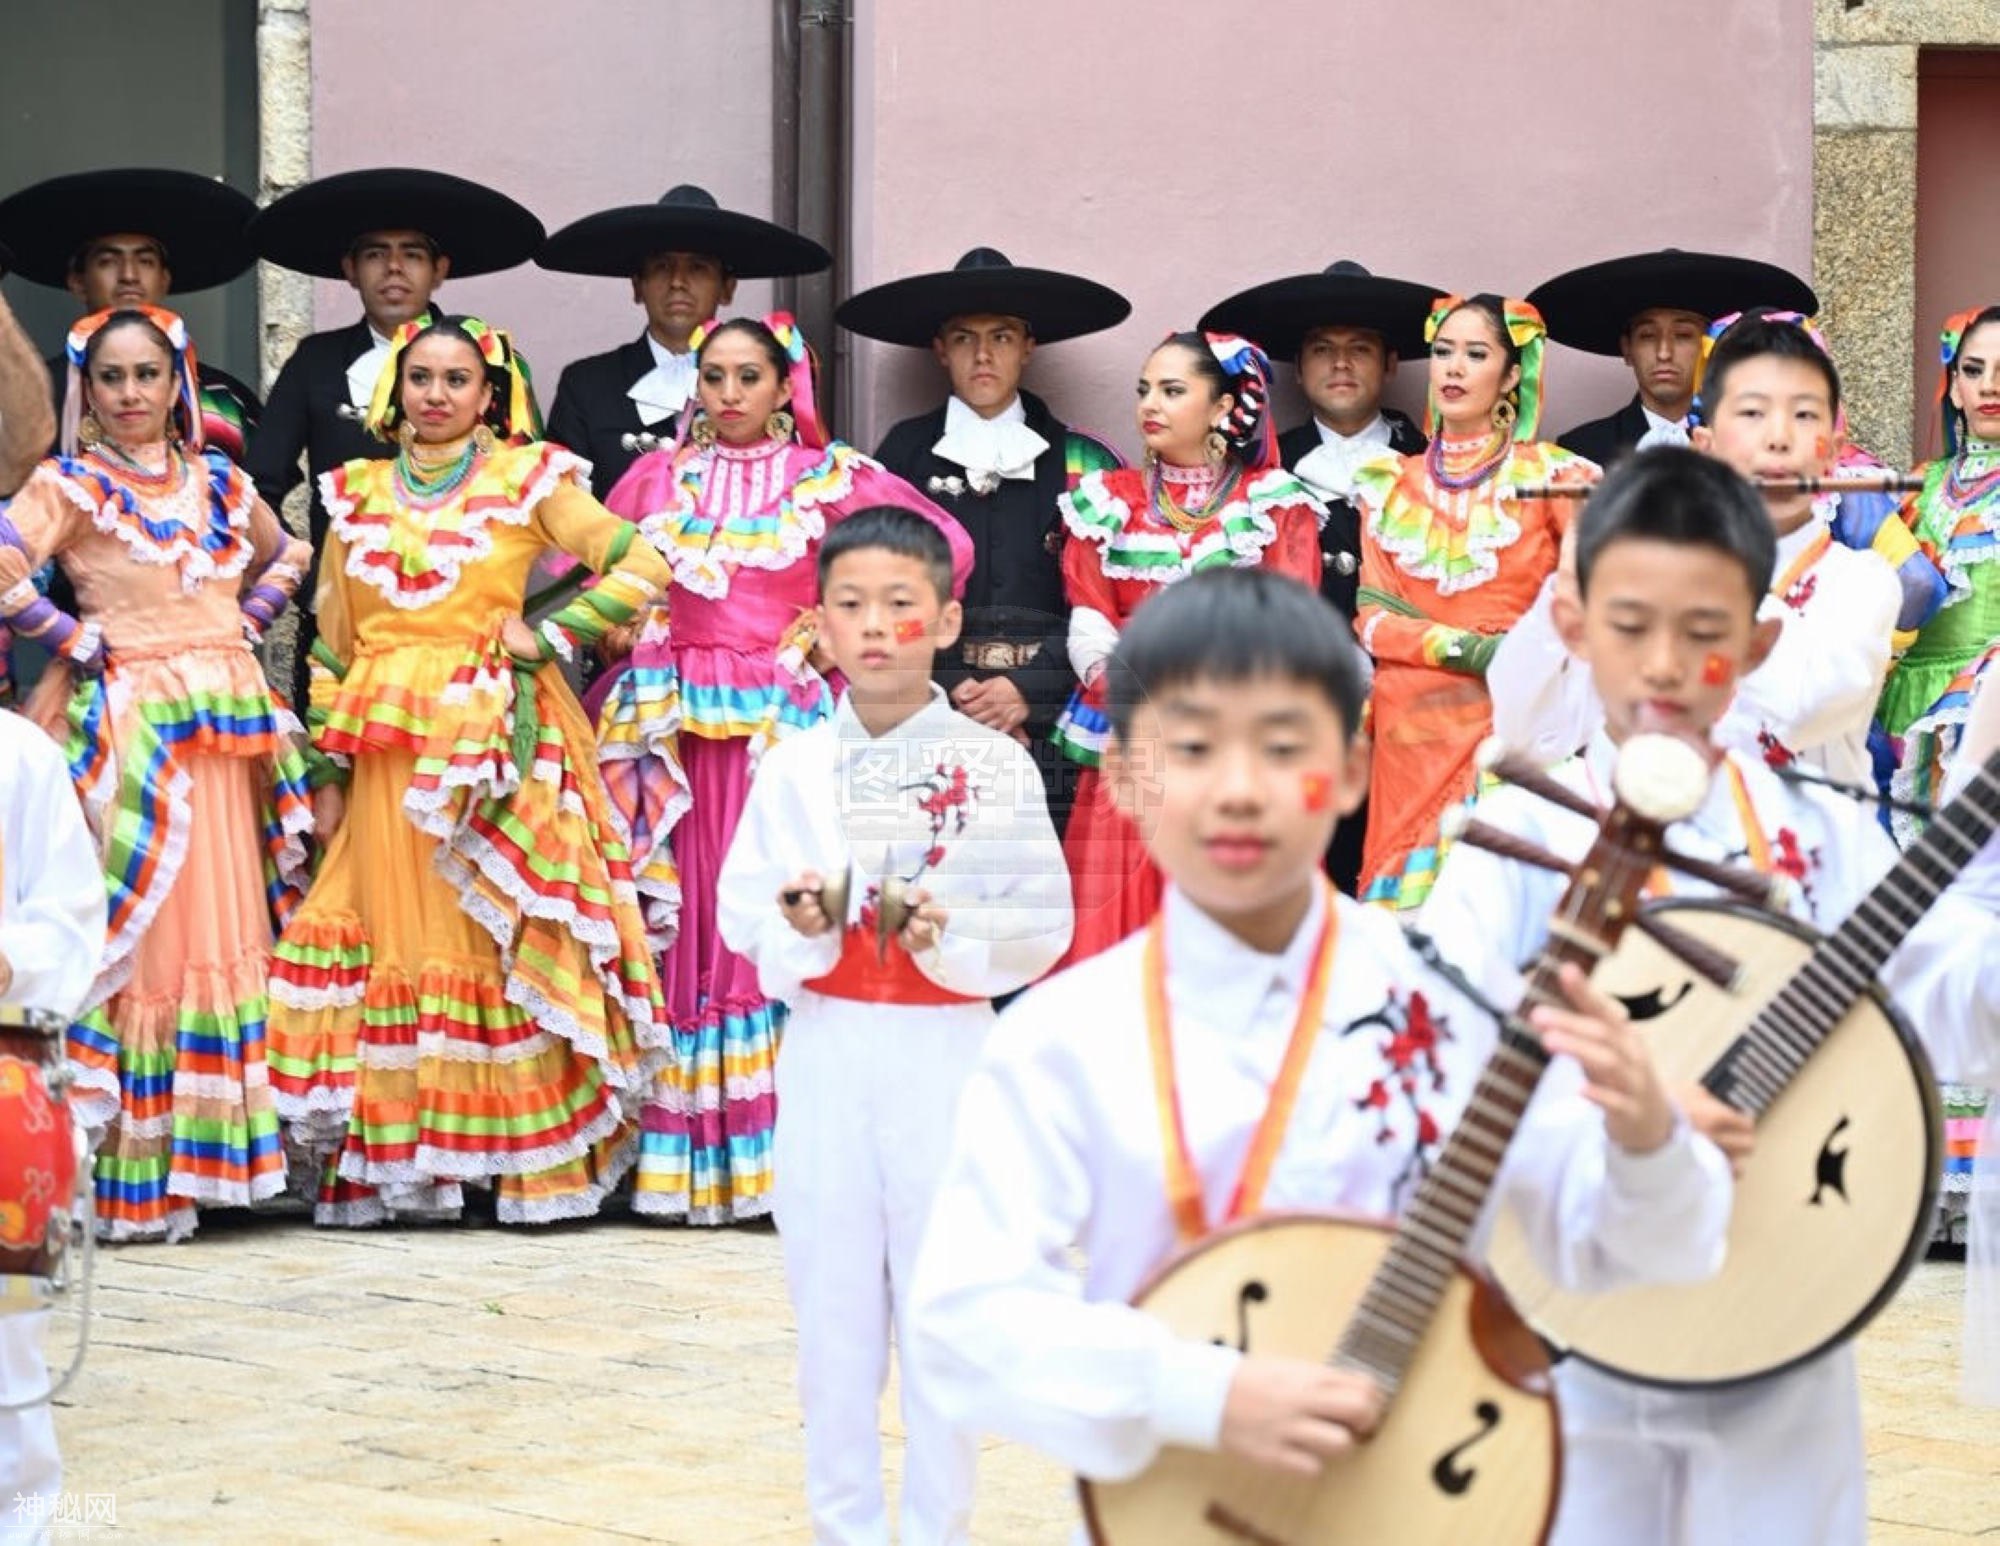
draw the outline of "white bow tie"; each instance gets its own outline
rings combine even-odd
[[[378,380],[389,355],[391,346],[387,341],[377,339],[372,341],[369,348],[349,365],[346,372],[347,391],[350,404],[355,408],[365,411],[369,406]]]
[[[669,355],[666,364],[658,363],[628,389],[628,397],[637,405],[642,422],[649,427],[679,412],[694,395],[697,372],[695,355],[690,353]]]
[[[948,410],[945,431],[932,448],[935,455],[966,468],[967,480],[977,493],[990,493],[1003,479],[1032,480],[1036,461],[1050,444],[1024,422],[1013,419],[985,419],[972,412],[953,413]]]
[[[1656,446],[1686,446],[1690,444],[1690,435],[1685,421],[1674,423],[1655,423],[1645,432],[1636,444],[1635,449],[1642,450]]]
[[[1323,500],[1351,500],[1354,492],[1355,473],[1365,464],[1391,454],[1386,443],[1365,440],[1358,436],[1344,441],[1322,443],[1302,458],[1295,469],[1295,475]]]

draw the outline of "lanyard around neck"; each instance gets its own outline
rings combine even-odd
[[[1143,958],[1145,1005],[1169,1200],[1182,1242],[1192,1243],[1210,1232],[1202,1182],[1188,1145],[1173,1057],[1170,1008],[1167,991],[1163,908],[1150,925]],[[1259,1207],[1320,1029],[1338,938],[1337,908],[1331,896],[1324,896],[1325,915],[1297,1015],[1284,1056],[1225,1215],[1224,1223],[1255,1212]]]

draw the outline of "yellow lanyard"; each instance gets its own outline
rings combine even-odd
[[[1829,548],[1832,540],[1830,530],[1822,525],[1816,537],[1805,546],[1774,584],[1770,593],[1782,602],[1805,574]]]
[[[1164,908],[1150,925],[1143,958],[1145,1004],[1169,1200],[1182,1242],[1191,1244],[1209,1233],[1203,1187],[1187,1141],[1173,1058],[1164,943]],[[1324,920],[1290,1040],[1223,1221],[1227,1222],[1257,1211],[1282,1142],[1319,1031],[1338,940],[1338,914],[1332,896],[1326,895]]]

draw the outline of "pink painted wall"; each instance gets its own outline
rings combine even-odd
[[[1917,201],[1915,359],[1912,445],[1919,459],[1942,452],[1942,435],[1937,396],[1941,374],[1938,337],[1943,321],[1960,311],[2000,302],[2000,277],[1994,271],[1993,254],[2000,246],[2000,201],[1993,198],[1992,150],[2000,130],[2000,50],[1925,50],[1920,56]]]
[[[1811,237],[1812,7],[1695,0],[1668,7],[1557,0],[1398,6],[1295,0],[1217,8],[1210,0],[1149,0],[1145,5],[1036,0],[974,6],[923,0],[857,0],[854,287],[947,265],[972,244],[997,245],[1017,262],[1082,271],[1124,290],[1136,309],[1120,329],[1049,349],[1031,365],[1029,381],[1072,419],[1135,449],[1130,385],[1150,344],[1234,289],[1350,256],[1379,271],[1460,290],[1523,291],[1566,267],[1658,245],[1737,252],[1808,269]],[[935,365],[912,352],[857,342],[854,438],[869,444],[898,417],[935,403],[943,387]],[[1552,432],[1616,406],[1633,390],[1622,365],[1552,349],[1546,427]],[[1422,371],[1406,368],[1391,400],[1419,404]]]
[[[402,0],[321,0],[312,12],[313,170],[318,175],[375,165],[418,165],[473,178],[508,193],[536,212],[550,230],[603,207],[650,202],[679,181],[702,184],[726,206],[767,216],[771,185],[771,19],[765,7],[726,0],[430,0],[414,9]],[[442,287],[441,303],[512,329],[534,368],[546,410],[564,363],[635,338],[645,322],[624,281],[549,273],[532,265]],[[352,290],[337,282],[315,286],[318,326],[344,325],[359,315]],[[768,285],[745,283],[737,294],[738,309],[767,308]]]

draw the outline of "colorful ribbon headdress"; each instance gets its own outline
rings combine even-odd
[[[133,314],[146,318],[166,339],[171,350],[178,384],[173,413],[183,447],[197,455],[204,445],[196,357],[183,319],[178,314],[148,304],[106,308],[80,319],[67,335],[65,349],[67,365],[65,395],[59,433],[59,449],[63,455],[75,455],[85,399],[83,380],[89,341],[113,318]]]
[[[814,387],[815,370],[813,356],[792,314],[780,311],[765,315],[759,321],[778,343],[787,361],[786,374],[791,390],[788,411],[793,415],[797,442],[812,449],[823,449],[829,439],[818,415]],[[698,357],[707,341],[724,325],[723,319],[711,318],[693,331],[688,346]],[[686,442],[698,412],[682,413],[677,439]]]
[[[1511,397],[1516,410],[1511,437],[1518,442],[1536,439],[1542,410],[1542,377],[1547,329],[1539,310],[1525,300],[1498,297],[1502,324],[1509,340],[1519,354],[1520,379]],[[1426,343],[1431,344],[1447,318],[1480,297],[1449,295],[1435,298],[1423,330]],[[1440,419],[1434,396],[1426,391],[1425,431],[1435,436]]]
[[[470,341],[490,370],[500,374],[506,382],[505,391],[496,393],[496,404],[505,418],[495,423],[490,409],[488,420],[503,438],[518,444],[543,439],[543,427],[533,394],[531,373],[526,360],[513,346],[509,333],[473,316],[434,318],[425,313],[399,326],[390,341],[391,348],[375,384],[363,425],[378,438],[391,439],[402,416],[399,386],[404,355],[413,341],[436,325]]]
[[[1940,358],[1942,369],[1938,400],[1946,457],[1957,455],[1966,437],[1965,416],[1950,401],[1950,391],[1953,369],[1966,334],[1989,312],[2000,312],[2000,304],[1970,308],[1955,314],[1946,321],[1940,333]]]
[[[1280,458],[1270,408],[1271,369],[1268,357],[1259,346],[1235,334],[1205,331],[1204,338],[1213,357],[1229,379],[1234,404],[1224,422],[1224,433],[1247,470],[1257,471],[1277,465]]]

